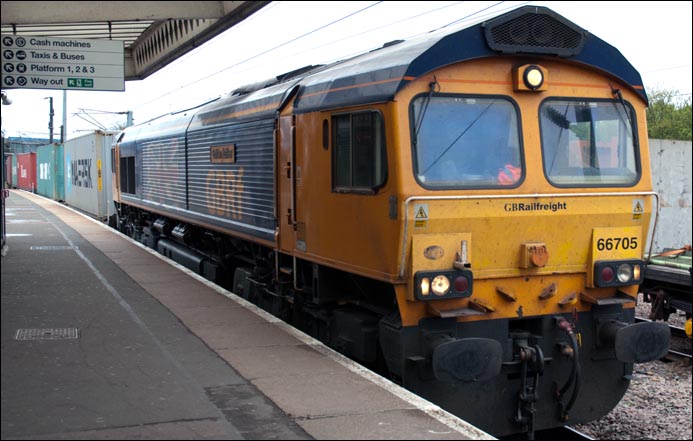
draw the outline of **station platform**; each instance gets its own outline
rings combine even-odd
[[[209,282],[95,220],[57,202],[20,190],[13,190],[6,202],[7,249],[3,250],[1,270],[2,328],[2,412],[1,439],[436,439],[494,439],[493,437],[357,364],[237,296]]]

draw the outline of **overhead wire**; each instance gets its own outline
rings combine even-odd
[[[100,129],[104,131],[108,129],[91,115],[87,113],[83,112],[76,112],[78,113],[73,113],[73,115],[78,117],[91,124],[94,125]]]
[[[409,40],[444,28],[456,24],[473,19],[478,19],[514,8],[531,3],[531,1],[527,1],[517,4],[513,4],[501,9],[497,9],[484,15],[479,16],[480,13],[488,10],[501,4],[506,3],[505,1],[501,1],[492,5],[467,15],[461,18],[440,27],[415,34],[411,34],[402,38],[405,40]],[[361,51],[357,51],[352,53],[328,60],[328,63],[336,61],[339,59],[343,59],[353,57],[363,52]],[[438,9],[421,14],[396,22],[397,23],[422,16],[445,8],[438,8]],[[445,7],[454,6],[465,2],[458,2]],[[385,25],[375,29],[379,29],[391,25]]]
[[[350,13],[328,23],[252,56],[187,83],[179,87],[133,107],[134,109],[145,106],[186,88],[236,67],[243,65],[268,53],[285,46],[352,17],[384,2],[378,1],[365,7]],[[421,13],[364,31],[360,31],[347,37],[303,51],[294,54],[309,52],[337,42],[352,38],[410,20],[447,8],[458,5],[465,2],[460,1]],[[465,20],[474,17],[480,13],[504,3],[504,1],[500,1],[448,24],[442,27],[451,25]],[[343,55],[337,58],[338,59],[348,58],[355,55],[363,52],[362,50],[351,54]],[[336,61],[335,59],[325,61],[328,63]],[[530,3],[525,1],[523,4]]]
[[[266,50],[260,53],[207,75],[185,84],[176,90],[168,92],[142,105],[145,105],[167,96],[184,88],[217,75],[230,69],[252,60],[277,49],[314,33],[327,27],[331,26],[352,16],[360,13],[382,2],[381,0],[366,7],[340,18],[320,27]]]
[[[417,18],[454,6],[464,3],[464,1],[458,1],[432,10],[421,13],[401,19],[397,21],[393,22],[380,26],[364,31],[360,31],[349,36],[338,39],[312,48],[307,51],[308,52],[323,48],[327,46],[357,37],[361,37],[366,34],[382,29]]]

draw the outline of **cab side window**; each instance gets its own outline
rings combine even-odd
[[[332,116],[333,135],[332,173],[333,179],[332,187],[335,192],[360,192],[373,193],[386,182],[387,174],[387,165],[384,130],[382,117],[379,112],[368,111]]]
[[[135,164],[135,158],[133,155],[128,157],[121,157],[120,160],[120,188],[123,193],[136,194]]]

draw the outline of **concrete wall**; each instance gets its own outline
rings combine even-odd
[[[693,162],[691,141],[678,141],[649,139],[649,143],[651,158],[653,188],[660,196],[660,214],[652,248],[653,252],[659,252],[666,248],[679,248],[692,242],[692,170]]]

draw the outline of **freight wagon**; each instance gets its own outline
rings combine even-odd
[[[65,181],[63,153],[64,148],[62,144],[51,144],[42,146],[37,149],[37,193],[57,201],[63,201],[65,198]]]
[[[17,156],[12,154],[11,159],[11,177],[9,181],[10,183],[10,188],[17,188],[17,167],[18,169]]]
[[[65,202],[69,205],[103,220],[114,214],[114,209],[112,201],[112,186],[110,177],[111,169],[111,160],[110,151],[114,132],[96,131],[77,138],[72,139],[65,142],[63,151],[65,176]],[[108,180],[105,176],[109,176]]]
[[[37,187],[36,162],[36,153],[30,152],[32,153],[21,153],[17,155],[17,176],[16,187],[31,192],[35,192]]]
[[[3,184],[3,188],[12,188],[13,166],[16,162],[15,154],[11,153],[4,153],[4,167]]]

